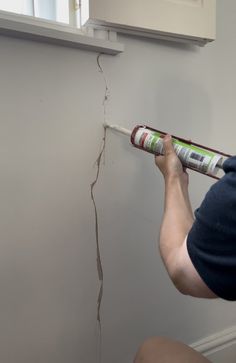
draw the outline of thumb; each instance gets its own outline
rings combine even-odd
[[[167,155],[174,153],[174,147],[173,149],[172,139],[171,135],[167,134],[167,136],[166,134],[163,140],[164,154]]]

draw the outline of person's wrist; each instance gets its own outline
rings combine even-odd
[[[179,183],[183,185],[187,184],[183,173],[179,174],[181,173],[166,173],[164,177],[166,185],[167,184],[172,184]]]

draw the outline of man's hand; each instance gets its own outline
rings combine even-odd
[[[173,177],[177,177],[179,178],[184,182],[188,184],[188,175],[183,167],[183,166],[180,160],[176,154],[176,153],[172,144],[172,139],[170,135],[166,135],[163,140],[164,151],[164,155],[156,156],[155,158],[155,162],[158,167],[166,180]]]

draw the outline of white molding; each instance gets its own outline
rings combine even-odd
[[[124,45],[118,42],[102,39],[98,39],[85,34],[80,30],[61,23],[39,19],[33,17],[15,14],[3,11],[0,11],[0,35],[12,36],[14,37],[23,38],[57,44],[70,47],[83,49],[115,55],[124,51]]]
[[[87,25],[116,31],[122,33],[136,35],[141,37],[168,40],[191,43],[199,45],[204,45],[214,40],[216,36],[216,0],[150,0],[146,1],[140,0],[108,0],[81,0],[81,18],[82,26]]]
[[[215,353],[226,349],[233,346],[234,345],[236,345],[236,326],[233,326],[215,334],[211,335],[192,344],[190,346],[207,357]]]
[[[167,32],[161,31],[152,32],[144,29],[134,28],[127,26],[120,26],[119,24],[115,24],[108,22],[96,20],[95,21],[91,19],[86,22],[84,26],[90,26],[96,29],[110,30],[119,33],[129,35],[133,35],[138,37],[154,39],[159,40],[179,42],[184,43],[188,43],[199,46],[204,46],[215,39],[209,40],[203,38],[192,37],[185,35],[184,36],[177,34],[172,34]]]

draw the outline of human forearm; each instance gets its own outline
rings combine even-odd
[[[181,176],[173,176],[165,178],[165,200],[164,213],[160,233],[160,240],[159,238],[161,256],[170,275],[172,275],[172,270],[176,267],[173,263],[175,256],[176,250],[181,246],[193,223],[194,219],[189,199],[187,183]]]
[[[186,238],[194,222],[194,218],[188,192],[188,175],[183,167],[174,150],[170,136],[166,136],[163,140],[164,148],[164,155],[158,156],[155,159],[156,164],[162,173],[165,181],[165,202],[163,218],[160,233],[160,249],[161,255],[167,270],[172,281],[178,290],[184,294],[198,297],[215,298],[216,296],[208,287],[199,275],[192,262],[188,253],[187,247]]]

